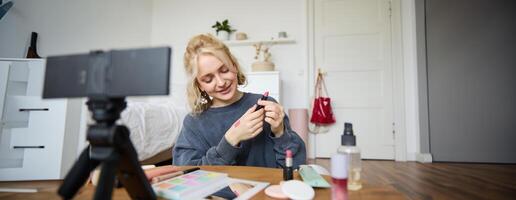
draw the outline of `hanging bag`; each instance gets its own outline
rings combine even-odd
[[[329,96],[328,98],[328,92],[322,75],[319,71],[318,73],[315,88],[315,92],[316,94],[313,103],[313,108],[311,117],[310,122],[320,126],[321,125],[329,125],[335,123],[335,118],[333,114],[331,104],[331,100]],[[324,87],[326,98],[322,93],[322,87]]]

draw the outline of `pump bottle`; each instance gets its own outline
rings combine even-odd
[[[360,149],[356,145],[356,138],[353,132],[353,128],[351,123],[345,122],[344,132],[341,138],[341,145],[337,151],[340,154],[344,154],[348,159],[348,190],[358,190],[362,188],[361,177],[361,156]]]

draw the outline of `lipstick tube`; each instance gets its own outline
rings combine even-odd
[[[293,178],[292,156],[292,151],[290,150],[286,150],[286,157],[285,162],[286,160],[285,167],[283,169],[283,178],[285,181],[290,180],[294,179]]]

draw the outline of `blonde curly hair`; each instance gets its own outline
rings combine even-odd
[[[192,114],[198,114],[208,109],[212,104],[212,99],[203,96],[197,80],[198,71],[198,59],[200,55],[210,55],[214,56],[227,66],[234,66],[236,70],[238,85],[244,85],[246,82],[246,78],[240,68],[240,66],[236,59],[225,44],[210,34],[202,34],[192,37],[187,45],[185,54],[184,55],[184,65],[188,76],[187,91],[187,95],[188,103],[192,110]],[[201,98],[205,98],[208,102],[203,104],[201,102]]]

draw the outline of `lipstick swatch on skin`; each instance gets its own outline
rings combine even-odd
[[[240,125],[240,120],[237,120],[234,124],[234,125],[232,126],[237,127]]]

